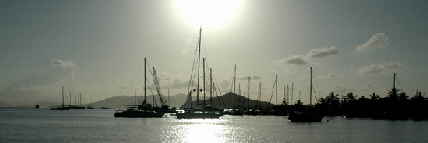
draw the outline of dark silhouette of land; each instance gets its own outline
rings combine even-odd
[[[211,105],[213,107],[221,109],[232,108],[247,109],[248,107],[251,108],[264,108],[262,109],[268,108],[272,108],[273,106],[274,105],[270,103],[265,101],[251,100],[250,101],[247,97],[243,96],[230,92],[229,92],[221,96],[213,97],[211,100],[212,100]],[[210,104],[210,100],[211,99],[207,99],[205,102],[205,103]],[[192,104],[197,104],[196,101],[193,101]],[[203,103],[204,102],[202,99],[201,103]]]
[[[401,91],[397,89],[391,89],[386,97],[381,97],[375,93],[372,94],[367,97],[365,96],[357,97],[351,92],[347,94],[341,98],[338,94],[331,92],[329,96],[320,99],[319,103],[317,105],[325,115],[330,116],[345,116],[348,118],[369,118],[376,119],[399,120],[405,120],[409,119],[418,120],[428,120],[428,99],[422,96],[422,92],[418,91],[416,93],[413,97],[409,97],[406,93]]]
[[[413,97],[409,97],[406,93],[396,88],[395,81],[396,75],[394,72],[393,88],[388,91],[386,96],[382,98],[377,93],[373,93],[367,97],[365,96],[357,97],[351,92],[347,93],[345,96],[341,96],[332,92],[331,92],[329,96],[320,99],[317,105],[321,110],[324,115],[331,116],[345,116],[348,118],[370,118],[375,119],[398,120],[406,120],[410,119],[415,120],[428,120],[428,99],[422,96],[422,92],[417,90]]]
[[[121,107],[125,105],[135,105],[139,104],[144,100],[144,96],[114,96],[105,99],[88,104],[88,106],[90,106],[96,108],[104,107],[111,108],[117,108]],[[182,105],[185,101],[187,97],[183,94],[178,94],[174,96],[170,96],[170,100],[166,102],[169,104],[167,105],[174,107],[178,107]],[[158,95],[148,95],[147,98],[147,104],[157,105],[161,104],[158,97],[156,97]],[[153,96],[155,96],[154,101]]]
[[[364,118],[390,120],[428,120],[428,99],[423,96],[421,91],[416,91],[415,95],[409,96],[406,93],[395,87],[395,80],[394,85],[387,93],[385,97],[381,97],[379,94],[373,93],[369,95],[357,97],[354,93],[350,92],[345,95],[340,95],[336,93],[332,92],[327,96],[318,100],[318,102],[313,105],[304,105],[299,99],[295,105],[288,105],[285,101],[280,105],[274,105],[266,101],[250,100],[246,97],[232,92],[228,92],[221,96],[216,96],[208,99],[199,101],[199,103],[204,103],[211,107],[218,109],[239,109],[243,114],[252,115],[268,115],[287,116],[292,112],[297,110],[309,108],[309,106],[324,116],[344,116],[347,118]],[[144,98],[141,96],[115,96],[104,100],[89,104],[89,106],[115,108],[125,105],[132,105],[136,103],[140,103]],[[184,94],[173,96],[168,101],[168,106],[179,107],[185,102],[188,97]],[[160,102],[158,98],[154,100],[147,100],[148,103],[155,105]],[[192,101],[192,104],[197,105],[196,101]],[[148,96],[148,99],[152,99],[154,96]]]

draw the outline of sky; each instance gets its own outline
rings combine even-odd
[[[386,90],[392,88],[392,76],[394,71],[398,73],[397,84],[398,88],[412,95],[419,89],[425,92],[428,69],[425,65],[427,49],[426,44],[428,36],[428,2],[423,0],[404,1],[400,0],[325,0],[321,1],[285,0],[238,0],[228,12],[224,8],[233,3],[223,3],[211,9],[214,14],[221,13],[229,17],[217,25],[203,24],[202,55],[207,58],[207,66],[212,67],[216,83],[224,93],[230,91],[234,65],[236,63],[239,82],[244,93],[248,87],[245,77],[253,77],[250,86],[250,96],[256,99],[258,81],[263,85],[263,100],[268,100],[272,94],[275,72],[279,78],[279,95],[283,95],[283,87],[295,82],[295,97],[300,98],[307,104],[309,86],[309,67],[313,66],[315,97],[326,97],[331,90],[338,93],[353,92],[360,96],[367,96],[373,91],[384,97]],[[80,0],[0,0],[0,99],[0,106],[11,106],[27,104],[60,103],[59,88],[64,86],[75,95],[82,92],[88,102],[121,95],[133,95],[136,88],[138,95],[142,95],[144,57],[148,58],[149,67],[156,66],[161,80],[162,92],[166,95],[166,88],[170,88],[172,95],[186,92],[185,83],[189,80],[195,47],[197,43],[199,26],[193,23],[191,18],[185,14],[177,1],[97,0],[86,1]],[[214,19],[213,15],[207,15],[204,19]],[[199,13],[191,10],[190,14]]]

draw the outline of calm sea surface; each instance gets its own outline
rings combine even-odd
[[[309,143],[321,142],[326,143],[428,143],[428,122],[398,121],[364,120],[336,118],[325,118],[323,123],[290,123],[286,117],[266,116],[225,116],[219,120],[201,120],[197,119],[189,120],[178,120],[172,117],[146,119],[136,118],[113,118],[113,110],[84,110],[54,111],[42,109],[38,110],[32,109],[0,109],[0,143],[94,143],[98,142],[107,143],[153,143],[164,142],[168,143],[183,142],[195,143],[250,142]]]

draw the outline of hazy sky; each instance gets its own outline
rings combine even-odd
[[[362,96],[374,91],[383,96],[386,89],[392,87],[392,72],[398,72],[398,86],[412,96],[416,88],[427,90],[426,84],[428,69],[425,65],[428,39],[428,0],[325,0],[321,1],[303,0],[247,0],[242,2],[231,12],[232,16],[222,25],[204,27],[202,50],[214,72],[217,84],[223,86],[223,92],[229,90],[233,72],[233,65],[237,64],[239,77],[250,75],[260,77],[257,81],[252,81],[252,97],[256,92],[256,82],[263,82],[263,93],[265,101],[271,95],[274,76],[274,72],[278,73],[281,87],[287,83],[295,82],[297,91],[301,90],[305,103],[309,85],[309,65],[314,67],[314,85],[317,96],[325,97],[329,91],[352,91]],[[0,105],[24,103],[32,98],[36,102],[49,101],[59,101],[59,88],[64,85],[74,93],[83,92],[91,101],[119,95],[133,95],[133,89],[137,88],[140,96],[143,77],[143,57],[148,56],[151,67],[155,64],[161,74],[161,86],[171,87],[173,94],[185,92],[183,82],[189,78],[190,74],[194,48],[197,43],[198,27],[189,23],[189,19],[184,16],[175,1],[110,0],[0,0]],[[240,81],[242,89],[247,89],[247,81]]]

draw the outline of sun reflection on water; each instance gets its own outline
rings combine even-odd
[[[193,125],[186,127],[184,137],[184,142],[191,143],[203,143],[201,142],[208,143],[215,143],[226,142],[224,141],[223,128],[224,130],[223,126],[219,125],[199,124],[195,125]]]
[[[192,119],[190,120],[181,120],[179,121],[181,124],[172,128],[172,132],[175,132],[175,137],[171,138],[173,140],[168,140],[171,141],[175,142],[194,143],[221,143],[226,142],[225,137],[227,133],[227,130],[225,125],[224,124],[225,120],[207,119]]]

